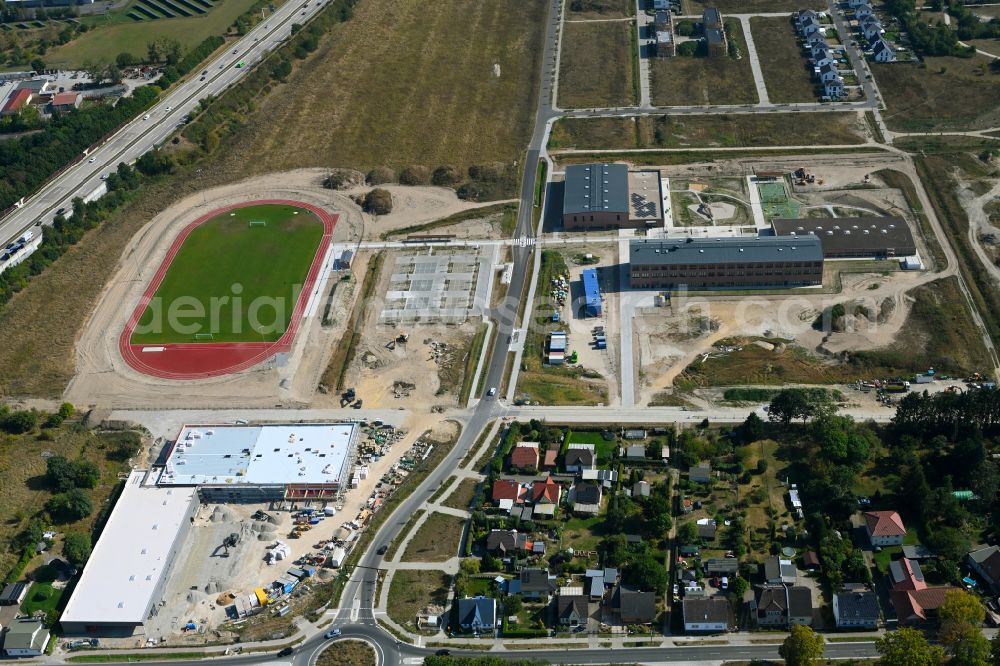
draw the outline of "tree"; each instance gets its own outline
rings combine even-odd
[[[978,633],[985,618],[985,610],[977,597],[961,589],[953,589],[947,593],[945,602],[939,607],[938,615],[940,624],[939,637],[940,641],[951,651],[972,633]]]
[[[882,637],[876,640],[876,649],[880,655],[879,666],[937,666],[943,662],[945,657],[943,649],[938,646],[932,646],[920,631],[909,628],[902,628],[894,632],[887,633]]]
[[[812,628],[804,625],[793,625],[788,636],[779,648],[779,654],[785,661],[786,666],[812,666],[822,657],[824,650],[824,640],[822,636],[816,634]]]
[[[758,416],[756,412],[751,412],[747,417],[739,429],[739,436],[743,443],[748,444],[764,438],[764,424],[762,419]]]
[[[741,576],[737,575],[732,579],[731,584],[733,594],[736,599],[741,601],[749,588],[749,582]]]
[[[40,58],[36,58],[31,61],[31,65],[32,69],[38,73],[40,73],[46,69],[45,63]]]
[[[95,463],[86,460],[70,461],[62,456],[53,456],[47,460],[46,479],[53,489],[59,492],[64,492],[76,488],[94,488],[100,479],[100,470]]]
[[[90,556],[92,548],[91,538],[86,532],[70,532],[65,535],[63,545],[63,554],[70,563],[78,567],[82,566]]]
[[[129,52],[122,52],[117,55],[115,61],[119,68],[123,68],[132,66],[138,64],[138,58]]]
[[[38,413],[33,410],[17,410],[5,416],[0,423],[0,428],[11,434],[22,434],[33,431],[38,424]]]
[[[800,418],[804,421],[816,412],[816,405],[809,397],[808,393],[801,389],[786,389],[779,392],[772,400],[769,407],[769,416],[770,420],[781,423],[787,427],[793,419]]]
[[[385,215],[391,213],[393,204],[391,192],[383,188],[374,188],[365,195],[362,203],[362,207],[365,212],[377,215]]]
[[[507,615],[516,615],[523,609],[523,600],[521,595],[515,594],[516,595],[511,595],[505,598],[504,603],[504,610]]]
[[[951,647],[952,658],[948,661],[949,666],[990,666],[995,663],[991,657],[991,642],[977,629],[973,629]]]
[[[84,519],[93,512],[93,506],[89,496],[81,489],[75,488],[66,492],[54,496],[46,502],[45,507],[55,521],[66,523]]]
[[[690,520],[679,525],[677,529],[676,536],[678,543],[685,545],[695,542],[698,538],[697,526]]]
[[[625,571],[627,580],[641,589],[660,593],[664,590],[668,580],[668,574],[663,564],[652,555],[648,553],[636,558],[632,563],[627,566]]]
[[[1000,666],[1000,634],[996,634],[990,643],[990,662],[991,666]]]

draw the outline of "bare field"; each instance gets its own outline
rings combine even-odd
[[[750,19],[751,26],[769,99],[777,103],[800,102],[813,102],[817,100],[816,91],[816,84],[812,81],[808,61],[798,43],[796,34],[789,17],[755,17]]]
[[[566,21],[610,19],[634,15],[635,4],[630,0],[571,0],[566,6]]]
[[[464,519],[440,513],[431,513],[410,540],[400,558],[403,562],[443,562],[457,555],[465,523]]]
[[[855,113],[828,112],[815,114],[814,122],[791,122],[792,115],[784,114],[743,114],[700,116],[643,116],[636,118],[576,118],[559,120],[554,126],[549,143],[550,150],[567,149],[590,150],[629,148],[740,147],[794,145],[837,145],[860,144],[865,142],[863,120]]]
[[[633,90],[633,71],[631,63],[632,34],[633,26],[630,22],[601,22],[597,23],[566,23],[563,28],[558,95],[558,104],[563,108],[586,107],[609,107],[628,106],[636,103]]]
[[[650,92],[653,104],[660,106],[720,105],[754,104],[759,101],[753,79],[749,58],[745,53],[739,61],[728,56],[715,58],[678,56],[667,58],[655,58],[650,61]],[[746,51],[746,42],[740,23],[736,21],[726,21],[726,28]]]
[[[469,3],[453,0],[428,3],[417,0],[402,0],[390,3],[361,0],[351,20],[332,29],[313,56],[299,64],[289,80],[261,102],[256,113],[240,134],[239,144],[225,160],[226,170],[264,172],[306,166],[350,166],[357,167],[455,164],[459,168],[492,161],[511,163],[519,157],[531,129],[547,3],[540,0]]]
[[[736,13],[755,13],[792,12],[802,9],[824,10],[828,6],[821,0],[685,0],[682,4],[683,14],[688,15],[701,14],[706,7],[717,7],[723,14]]]
[[[397,570],[393,575],[388,594],[388,614],[396,622],[402,626],[411,630],[416,629],[416,615],[423,608],[431,603],[444,607],[447,603],[451,576],[439,571]]]
[[[883,117],[890,130],[907,131],[967,130],[992,128],[1000,124],[1000,76],[989,73],[990,58],[978,55],[972,58],[930,57],[925,59],[926,66],[911,64],[882,64],[872,63],[871,68],[887,106]]]

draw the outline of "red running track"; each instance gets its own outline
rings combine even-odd
[[[289,200],[261,200],[236,204],[209,212],[186,226],[177,236],[132,314],[119,338],[119,350],[122,357],[131,368],[144,374],[164,379],[189,380],[216,377],[245,370],[264,361],[277,353],[289,350],[322,267],[323,260],[330,244],[334,227],[339,217],[311,204]],[[208,220],[231,210],[255,205],[287,205],[311,211],[323,222],[324,232],[299,295],[288,328],[279,340],[265,343],[249,342],[222,343],[218,342],[134,345],[130,342],[134,330],[161,283],[171,263],[191,231]],[[145,348],[162,348],[162,351],[141,351]]]

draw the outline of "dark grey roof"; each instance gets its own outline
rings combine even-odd
[[[904,557],[914,560],[925,559],[930,558],[934,556],[933,552],[925,546],[921,544],[915,544],[913,545],[903,545],[902,550]]]
[[[588,465],[594,464],[595,456],[594,450],[588,449],[574,449],[570,448],[565,455],[565,464],[568,466],[577,466],[581,464]]]
[[[803,617],[811,615],[813,610],[812,596],[812,592],[810,588],[803,586],[792,586],[788,588],[788,614],[792,617]]]
[[[690,239],[639,239],[630,242],[630,260],[632,264],[663,266],[718,264],[746,264],[803,261],[810,262],[819,262],[823,260],[822,248],[819,238],[813,235],[790,237],[746,237]]]
[[[556,583],[554,579],[550,577],[547,569],[537,568],[523,568],[520,573],[521,591],[533,593],[537,592],[544,593],[550,593],[556,589]]]
[[[723,41],[723,34],[721,29],[717,28],[710,28],[705,30],[705,34],[706,40],[709,44],[721,44]]]
[[[493,551],[500,550],[506,552],[525,548],[526,544],[527,535],[519,533],[515,530],[492,530],[487,537],[486,546],[488,551]]]
[[[866,217],[848,218],[772,219],[772,228],[778,237],[799,236],[813,234],[819,237],[825,254],[841,250],[868,250],[874,253],[881,252],[887,248],[894,249],[899,253],[912,254],[915,250],[914,238],[908,224],[902,218],[889,216],[885,217]]]
[[[721,14],[717,8],[713,7],[706,7],[703,12],[702,22],[707,27],[717,27],[722,25],[722,19]]]
[[[601,491],[598,485],[590,483],[582,483],[577,485],[576,489],[575,502],[583,504],[599,504],[601,500]]]
[[[706,573],[713,574],[729,575],[730,574],[735,575],[738,570],[738,560],[735,558],[711,558],[705,564]]]
[[[864,620],[877,621],[879,613],[877,601],[875,594],[868,590],[863,591],[841,592],[835,595],[837,600],[839,617],[846,620]]]
[[[28,583],[24,582],[16,582],[5,586],[0,594],[0,603],[10,604],[19,603],[25,593]]]
[[[764,585],[755,587],[754,593],[758,611],[765,613],[770,610],[778,609],[782,611],[786,611],[788,606],[788,597],[785,586],[781,585]]]
[[[656,615],[655,593],[640,591],[619,585],[613,599],[613,606],[623,617],[643,621],[652,621]]]
[[[461,625],[470,626],[476,624],[477,617],[480,624],[487,626],[493,626],[495,623],[495,601],[491,598],[485,597],[464,598],[458,601],[458,607],[459,621]]]
[[[889,567],[889,574],[894,584],[901,582],[909,577],[906,574],[902,559],[891,561]],[[914,581],[924,581],[924,576],[917,560],[911,560],[910,564],[913,574]]]
[[[579,617],[586,619],[589,609],[587,596],[577,595],[573,596],[560,596],[556,598],[558,618],[563,619],[568,618],[574,610]]]
[[[703,623],[715,623],[722,622],[729,623],[730,611],[730,605],[728,600],[722,597],[716,596],[712,597],[686,597],[683,601],[683,616],[685,624],[696,622]]]
[[[565,180],[563,210],[564,214],[604,212],[613,212],[628,213],[628,201],[627,166],[623,164],[585,164],[567,166],[565,170]]]

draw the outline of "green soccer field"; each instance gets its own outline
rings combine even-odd
[[[278,340],[289,326],[298,296],[324,232],[323,222],[311,211],[284,205],[261,205],[241,208],[221,214],[197,226],[183,242],[131,337],[131,344],[144,345],[199,342],[269,342]]]

